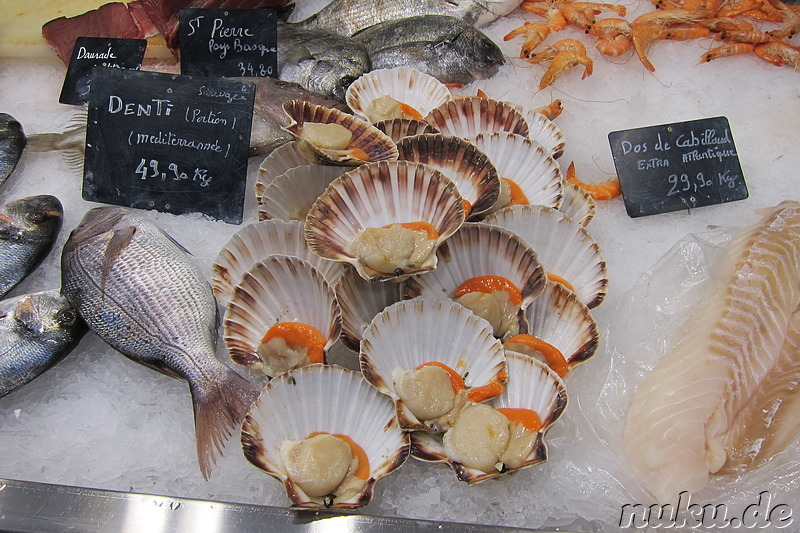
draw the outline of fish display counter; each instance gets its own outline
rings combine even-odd
[[[269,222],[284,241],[293,231],[313,249],[302,260],[283,257],[246,265],[260,219],[289,217],[288,200],[267,194],[292,157],[273,148],[295,138],[314,112],[340,118],[346,103],[365,118],[373,78],[348,71],[324,89],[303,87],[319,100],[282,106],[283,100],[306,99],[291,85],[279,104],[254,96],[264,136],[251,138],[241,225],[197,213],[173,214],[145,208],[126,215],[85,198],[80,107],[58,103],[67,67],[42,42],[0,47],[0,110],[19,122],[28,142],[0,190],[3,225],[59,218],[62,224],[40,264],[22,279],[11,282],[4,298],[4,321],[47,312],[79,330],[59,339],[70,353],[42,375],[0,397],[0,528],[46,530],[44,522],[59,522],[41,509],[19,518],[22,498],[49,503],[75,497],[165,508],[180,500],[182,520],[161,522],[189,531],[213,506],[244,517],[303,524],[331,516],[386,528],[503,527],[597,532],[646,527],[787,527],[800,509],[800,456],[793,416],[797,408],[798,149],[795,127],[800,117],[800,80],[790,30],[795,4],[770,3],[788,22],[748,19],[747,24],[788,45],[729,41],[702,8],[654,11],[653,4],[639,0],[620,6],[525,2],[478,24],[493,47],[462,48],[445,91],[428,84],[413,109],[432,129],[456,128],[445,111],[461,106],[502,111],[516,127],[548,111],[561,139],[557,147],[533,142],[534,132],[492,133],[485,124],[443,143],[430,135],[395,141],[382,152],[370,144],[311,151],[316,160],[402,159],[350,168],[329,166],[307,219],[317,223]],[[328,367],[283,371],[267,362],[269,349],[249,349],[251,323],[274,323],[278,307],[302,312],[333,308],[338,319],[318,326]],[[478,404],[496,412],[538,402],[535,436],[518,460],[502,454],[469,462],[471,433],[459,438],[457,421]],[[383,200],[428,193],[414,216],[412,250],[429,255],[401,266],[340,243],[347,204],[362,227],[403,233]],[[572,330],[563,342],[574,345],[560,368],[512,353],[525,347],[500,343],[536,327],[535,313],[565,300],[589,329],[589,341]],[[554,207],[518,206],[490,213],[500,193],[499,177],[525,182],[504,169],[525,150],[540,151],[555,180],[540,190]],[[479,276],[480,261],[503,271],[519,293],[504,288],[505,319],[483,320],[463,308],[478,290],[455,291],[450,278]],[[210,385],[177,362],[141,355],[142,339],[169,337],[175,345],[207,335],[205,375],[221,376]],[[565,14],[588,16],[591,27],[627,23],[657,18],[655,23],[633,25],[632,46],[613,56],[597,34],[569,24]],[[421,415],[404,380],[418,379],[415,371],[443,381],[451,408]],[[303,33],[316,25],[354,23],[356,1],[312,18],[329,2],[298,0],[289,22],[306,20]],[[289,476],[280,462],[311,448],[326,439],[341,461],[328,460],[304,485],[300,466]],[[493,172],[473,170],[474,192],[441,180],[450,167],[428,155],[451,150],[462,166],[491,159]],[[225,407],[224,423],[202,439],[200,427],[216,423],[201,404],[219,380],[238,392]],[[553,281],[551,263],[587,272],[588,281],[570,291]],[[161,41],[146,57],[143,69],[178,71]],[[324,279],[322,257],[352,264],[333,289]],[[583,208],[568,207],[567,176],[593,194]],[[59,201],[27,210],[7,207],[20,198],[48,195]],[[534,229],[554,215],[570,232],[540,236]],[[390,69],[421,55],[395,50],[379,59]],[[459,337],[421,350],[418,339],[455,330]],[[375,320],[357,323],[358,306],[380,305]],[[112,307],[122,301],[136,311],[126,323]],[[403,38],[403,25],[365,39]],[[430,299],[432,293],[456,291],[460,303]],[[661,185],[642,186],[635,176],[661,175]],[[319,81],[322,76],[295,69],[285,76]],[[703,186],[719,192],[718,201],[703,203]],[[352,458],[369,456],[368,471],[359,473]],[[323,52],[346,63],[332,39]],[[288,446],[292,430],[313,436]],[[319,480],[340,470],[339,481],[327,486]],[[670,412],[675,396],[693,400]],[[683,40],[662,33],[668,30],[692,33]],[[267,393],[247,411],[273,374]],[[2,143],[4,158],[20,144]],[[19,329],[2,333],[15,344]],[[106,234],[101,251],[89,245]],[[16,126],[6,119],[2,139]],[[378,201],[362,192],[380,188]],[[412,28],[437,27],[428,19]],[[84,333],[76,311],[92,329]],[[125,276],[111,275],[121,263]]]

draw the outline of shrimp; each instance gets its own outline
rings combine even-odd
[[[771,34],[755,31],[724,30],[713,37],[716,40],[726,41],[740,43],[749,43],[753,44],[769,42],[772,38]]]
[[[560,6],[561,13],[569,23],[589,34],[596,21],[595,15],[602,12],[613,11],[621,16],[625,16],[626,12],[626,7],[622,5],[615,5],[602,3],[586,2],[569,2]]]
[[[657,40],[666,38],[665,29],[673,25],[695,23],[714,14],[710,10],[704,9],[691,10],[679,9],[671,9],[673,10],[656,11],[643,14],[636,18],[631,24],[631,38],[635,50],[641,62],[649,71],[653,72],[655,68],[647,57],[647,50]]]
[[[710,30],[704,26],[696,25],[678,25],[667,28],[660,33],[660,39],[675,40],[690,40],[707,37],[710,35]]]
[[[525,39],[523,43],[519,57],[524,59],[530,56],[535,48],[539,46],[551,33],[551,29],[547,24],[538,22],[534,23],[529,22],[525,22],[524,25],[510,32],[503,37],[505,42],[519,35],[524,35]]]
[[[631,48],[632,44],[630,39],[631,31],[630,25],[625,19],[617,18],[606,18],[597,21],[590,34],[599,37],[595,44],[596,49],[605,55],[614,57],[621,55]]]
[[[789,5],[785,4],[779,0],[769,0],[771,5],[782,12],[784,16],[784,28],[780,30],[774,30],[767,33],[776,39],[792,38],[800,29],[800,6],[796,5]]]
[[[579,65],[584,65],[583,80],[593,73],[593,62],[586,54],[585,46],[579,41],[572,39],[563,39],[550,46],[549,50],[554,53],[551,63],[548,69],[540,80],[539,89],[542,89],[554,83],[559,76],[565,71]]]
[[[800,70],[800,47],[795,46],[781,41],[774,40],[770,42],[754,45],[754,51],[757,56],[766,61],[778,66],[788,65],[795,70]]]
[[[539,52],[530,54],[527,59],[530,62],[536,64],[548,61],[552,61],[559,52],[574,52],[579,55],[586,56],[586,49],[582,42],[572,39],[562,39],[551,45]]]
[[[618,178],[614,177],[606,181],[599,183],[585,183],[577,179],[575,172],[575,167],[574,162],[571,162],[567,170],[566,177],[566,181],[579,187],[585,191],[595,200],[609,200],[617,197],[621,195],[621,187]]]
[[[726,30],[733,31],[755,31],[755,26],[751,23],[742,19],[727,17],[719,17],[700,21],[699,23],[715,32],[721,32]]]
[[[534,110],[543,115],[550,120],[557,118],[563,111],[563,103],[559,98],[547,105],[538,108]]]
[[[732,43],[716,47],[711,49],[703,55],[700,62],[709,62],[715,59],[737,55],[750,53],[754,51],[754,45],[749,43]]]

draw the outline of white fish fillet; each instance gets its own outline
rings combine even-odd
[[[784,202],[764,212],[764,218],[753,227],[737,235],[727,247],[720,272],[721,281],[703,304],[704,308],[672,352],[643,381],[636,393],[626,419],[625,443],[633,469],[646,488],[661,502],[675,502],[681,491],[697,492],[708,483],[709,475],[721,469],[727,460],[726,445],[735,426],[737,416],[749,403],[778,362],[794,314],[800,303],[800,202]]]

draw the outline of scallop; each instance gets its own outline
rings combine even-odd
[[[469,280],[486,276],[498,276],[506,279],[518,289],[521,297],[520,311],[524,311],[543,290],[546,283],[545,272],[534,250],[519,237],[510,231],[494,226],[482,223],[470,223],[465,225],[442,246],[437,253],[439,257],[439,264],[436,270],[423,276],[413,277],[403,282],[400,294],[405,298],[413,298],[418,296],[454,298],[457,290]],[[497,333],[500,337],[519,333],[525,333],[527,328],[524,318],[520,316],[519,328]]]
[[[423,120],[440,130],[443,134],[471,140],[481,133],[489,133],[504,131],[527,137],[529,130],[528,126],[523,116],[509,104],[491,99],[476,97],[466,97],[450,101],[432,110]]]
[[[501,187],[497,171],[486,155],[481,152],[473,145],[459,138],[440,135],[419,135],[401,140],[398,144],[399,160],[415,161],[434,167],[455,183],[464,201],[468,217],[476,217],[489,210],[496,202]]]
[[[541,145],[554,159],[558,159],[563,153],[565,149],[565,140],[564,135],[555,123],[539,112],[532,109],[526,109],[521,106],[516,106],[517,110],[523,114],[529,129],[528,136],[531,140]]]
[[[353,268],[347,268],[334,287],[340,306],[342,314],[342,341],[349,348],[358,353],[363,332],[377,314],[384,310],[388,306],[401,300],[399,283],[381,283],[364,280]]]
[[[397,149],[392,139],[369,123],[341,111],[300,100],[290,100],[283,104],[284,110],[293,121],[286,129],[298,138],[297,150],[310,162],[333,165],[355,166],[370,162],[397,160]],[[321,148],[304,140],[300,136],[305,123],[324,124],[336,124],[349,131],[351,138],[345,149],[339,150]],[[361,155],[355,155],[354,151]]]
[[[587,226],[594,216],[596,212],[596,204],[593,198],[585,191],[576,185],[568,182],[564,181],[563,186],[563,199],[562,204],[557,208],[564,213],[583,226]]]
[[[297,141],[292,141],[277,148],[264,159],[258,169],[258,174],[255,185],[256,198],[260,205],[264,189],[278,176],[293,168],[309,164],[309,161],[299,152]]]
[[[453,99],[449,90],[443,83],[432,76],[412,68],[402,66],[394,68],[374,70],[364,74],[354,81],[348,88],[346,94],[346,103],[356,115],[372,123],[378,122],[385,119],[373,115],[375,101],[387,96],[395,101],[409,106],[416,115],[407,118],[421,119],[435,108]]]
[[[347,167],[320,165],[303,165],[289,170],[278,176],[263,190],[263,194],[259,202],[258,215],[260,220],[266,220],[275,218],[285,220],[305,220],[310,207],[325,190],[330,183],[346,171]]]
[[[491,402],[493,408],[527,409],[535,411],[539,416],[543,427],[534,435],[533,445],[521,459],[521,464],[510,467],[506,464],[500,463],[488,471],[466,466],[447,455],[442,435],[415,431],[412,436],[412,457],[423,461],[447,463],[454,471],[459,480],[473,484],[514,472],[547,461],[548,451],[544,438],[546,433],[561,416],[567,405],[566,389],[562,380],[544,364],[532,358],[506,350],[509,378],[503,394]]]
[[[297,221],[268,220],[245,226],[235,234],[231,238],[220,251],[212,267],[212,287],[217,298],[223,305],[227,302],[233,292],[234,287],[240,282],[245,272],[256,263],[273,255],[284,255],[297,257],[307,261],[325,275],[329,283],[334,284],[342,272],[342,264],[327,260],[313,253],[306,245],[303,224]]]
[[[314,364],[284,373],[269,382],[243,422],[241,440],[245,457],[255,466],[284,484],[292,508],[321,509],[354,509],[368,504],[374,492],[376,482],[399,468],[407,459],[410,445],[409,436],[398,427],[392,403],[367,383],[360,374],[340,367]],[[308,486],[290,476],[296,470],[282,451],[288,443],[301,442],[313,435],[319,433],[335,436],[345,436],[362,450],[369,468],[348,469],[346,476],[331,494],[323,496],[309,496],[304,489],[309,490]],[[318,478],[321,473],[311,470],[311,476]]]
[[[401,119],[394,119],[377,122],[374,126],[386,134],[396,143],[404,138],[424,134],[440,134],[441,132],[429,124],[422,121],[403,118]]]
[[[396,303],[377,314],[363,333],[359,358],[361,370],[366,380],[382,393],[390,397],[395,403],[399,425],[405,430],[439,431],[443,429],[418,419],[399,396],[395,384],[396,371],[412,370],[426,363],[437,362],[446,365],[461,376],[467,388],[481,387],[494,382],[504,383],[507,377],[504,353],[501,343],[493,337],[490,324],[462,306],[448,299],[419,298]]]
[[[606,296],[608,281],[606,265],[598,244],[585,228],[558,210],[542,206],[511,206],[492,214],[485,218],[483,222],[500,226],[517,234],[535,250],[548,275],[554,274],[566,281],[579,299],[591,309],[601,304]]]
[[[464,220],[463,201],[455,185],[437,170],[419,163],[403,161],[367,163],[336,178],[311,208],[305,223],[306,241],[313,252],[327,259],[351,263],[363,278],[371,280],[383,280],[406,277],[412,274],[433,270],[436,266],[436,249],[461,226]],[[422,222],[431,225],[436,234],[428,255],[413,262],[386,268],[382,271],[370,266],[364,257],[351,250],[353,241],[369,228],[383,228],[389,225]]]
[[[519,188],[524,197],[511,201],[557,208],[561,205],[563,194],[563,180],[559,165],[541,146],[527,138],[505,132],[498,132],[493,134],[480,134],[472,141],[493,163],[500,177],[512,180]],[[507,205],[497,205],[497,209]]]
[[[321,337],[323,362],[328,350],[339,338],[341,331],[341,314],[334,290],[321,273],[308,262],[295,257],[283,256],[272,256],[253,265],[244,275],[241,282],[236,286],[228,304],[223,323],[223,338],[232,360],[238,364],[260,371],[270,377],[296,366],[300,366],[309,358],[303,354],[296,354],[291,345],[276,356],[266,344],[265,337],[276,324],[293,323],[311,327]],[[270,356],[265,356],[265,350],[269,350]]]

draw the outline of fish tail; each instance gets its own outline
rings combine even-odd
[[[27,136],[26,147],[27,151],[34,151],[38,152],[58,150],[57,145],[60,144],[64,136],[63,133],[43,133],[39,134],[34,134]]]
[[[211,381],[211,387],[192,387],[194,406],[198,460],[201,471],[205,479],[209,478],[212,467],[216,464],[217,454],[222,455],[222,450],[234,427],[240,423],[259,394],[260,389],[232,370],[226,367],[221,369],[218,378]]]

